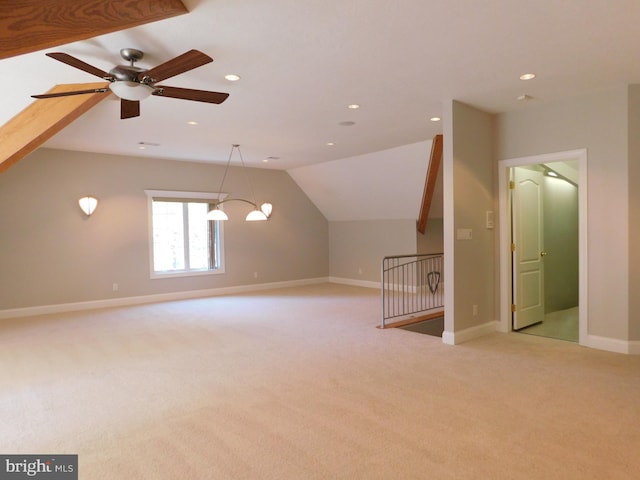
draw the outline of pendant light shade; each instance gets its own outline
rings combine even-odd
[[[208,220],[217,221],[223,221],[228,220],[228,218],[227,214],[223,211],[216,207],[212,210],[208,212],[207,217]]]
[[[267,220],[268,218],[262,211],[258,210],[252,210],[246,217],[245,221],[260,221]]]

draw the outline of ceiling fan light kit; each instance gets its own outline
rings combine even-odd
[[[109,90],[121,99],[121,119],[132,118],[140,115],[139,102],[152,95],[201,102],[219,104],[225,101],[229,95],[225,93],[159,85],[155,83],[199,67],[213,61],[211,57],[197,50],[191,50],[168,61],[150,69],[146,69],[135,66],[135,62],[141,60],[145,54],[141,51],[131,48],[124,48],[120,52],[123,59],[128,61],[130,65],[117,65],[107,72],[84,62],[68,54],[61,52],[46,53],[47,56],[85,72],[99,77],[110,82]],[[74,95],[98,93],[105,93],[107,89],[102,88],[93,90],[84,90],[50,94],[32,95],[33,98],[43,99]]]
[[[112,92],[120,98],[123,99],[133,101],[139,101],[147,98],[154,92],[153,88],[147,85],[135,82],[127,81],[118,81],[110,84],[109,87]]]

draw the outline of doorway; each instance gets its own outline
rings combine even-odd
[[[586,158],[586,150],[566,152],[499,161],[500,255],[500,330],[527,333],[583,343],[587,336],[586,299]]]

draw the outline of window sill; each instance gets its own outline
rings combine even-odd
[[[178,278],[185,277],[203,276],[224,274],[225,273],[224,269],[216,269],[214,270],[192,271],[181,271],[161,273],[156,272],[152,272],[150,277],[152,280],[155,279]]]

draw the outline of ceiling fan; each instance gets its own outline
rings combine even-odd
[[[225,101],[230,94],[208,91],[159,85],[155,83],[196,68],[213,61],[211,57],[197,50],[193,49],[168,61],[150,69],[135,67],[135,63],[144,57],[143,51],[131,48],[120,49],[121,56],[131,64],[127,65],[118,65],[107,72],[86,63],[68,54],[60,52],[46,53],[49,57],[99,77],[110,82],[109,88],[102,88],[36,95],[32,95],[33,98],[41,99],[86,94],[112,92],[121,99],[121,119],[136,117],[140,115],[140,101],[152,95],[202,102],[219,104]]]

